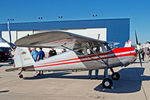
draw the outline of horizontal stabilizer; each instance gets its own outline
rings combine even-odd
[[[18,70],[22,70],[22,69],[34,67],[35,66],[25,66],[27,67],[23,67],[11,68],[7,69],[4,71],[9,72]]]
[[[20,68],[10,68],[8,69],[4,70],[7,72],[18,70]]]

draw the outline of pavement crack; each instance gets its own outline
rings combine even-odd
[[[145,99],[146,100],[148,100],[145,90],[143,86],[144,85],[141,85],[144,93]]]

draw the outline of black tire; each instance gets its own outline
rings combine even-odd
[[[19,78],[23,78],[23,77],[22,73],[20,76],[19,74]]]
[[[113,83],[111,79],[107,78],[105,78],[102,83],[102,87],[104,88],[108,88],[111,89],[113,85]]]
[[[120,76],[121,75],[117,72],[116,72],[111,75],[111,76],[113,80],[119,80]]]

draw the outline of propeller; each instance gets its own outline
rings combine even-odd
[[[141,68],[142,66],[142,60],[141,56],[140,47],[138,40],[137,34],[136,33],[136,29],[135,31],[136,43],[136,45],[139,57]]]

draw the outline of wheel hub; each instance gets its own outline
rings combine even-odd
[[[111,84],[107,81],[103,84],[105,84],[105,86],[109,86]]]
[[[117,76],[115,75],[112,77],[117,78]]]

